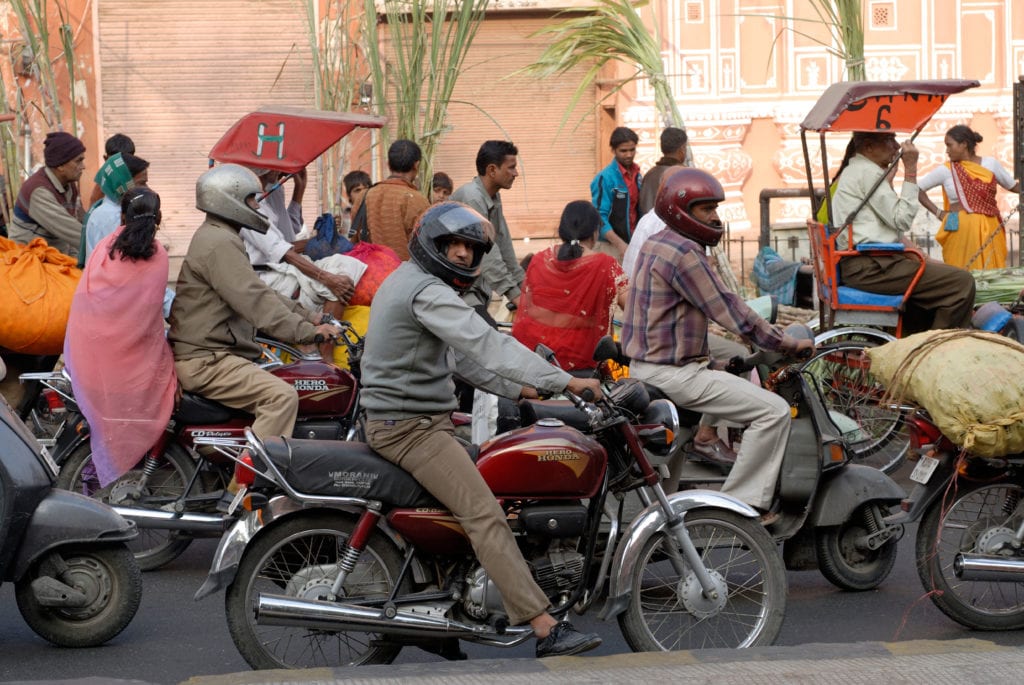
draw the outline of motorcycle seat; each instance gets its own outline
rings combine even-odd
[[[252,415],[240,410],[228,407],[220,403],[189,392],[184,392],[175,413],[175,418],[183,424],[200,425],[208,425],[226,422],[232,418],[239,417],[253,419]]]
[[[291,487],[303,494],[361,498],[377,501],[399,508],[421,507],[444,508],[408,472],[383,458],[364,443],[348,441],[269,438],[264,444],[272,461]]]
[[[550,418],[557,419],[569,426],[584,432],[589,431],[589,422],[586,415],[575,407],[569,400],[524,400],[520,401],[519,405],[521,425],[525,427],[536,423],[539,419]]]

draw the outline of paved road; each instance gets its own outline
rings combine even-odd
[[[0,681],[23,680],[48,680],[88,677],[139,679],[163,685],[182,682],[192,676],[221,674],[249,670],[229,638],[224,617],[222,593],[197,603],[190,599],[203,580],[216,542],[210,540],[197,541],[181,558],[161,571],[146,574],[143,603],[135,619],[122,635],[104,647],[84,650],[60,650],[37,638],[19,618],[10,584],[0,588]],[[1010,646],[1024,645],[1024,632],[971,633],[949,620],[925,597],[913,566],[913,527],[901,542],[896,570],[880,589],[865,593],[843,593],[832,586],[816,572],[789,572],[790,594],[786,618],[777,645],[791,645],[922,640],[952,640],[975,637]],[[573,619],[583,627],[601,632],[606,642],[593,655],[610,655],[628,652],[615,623],[603,623],[590,615]],[[511,650],[466,646],[471,659],[533,658],[531,643]],[[417,649],[407,648],[400,656],[399,664],[441,660]]]

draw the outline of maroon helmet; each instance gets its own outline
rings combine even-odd
[[[715,202],[719,203],[724,201],[724,191],[720,183],[708,173],[694,168],[682,167],[668,172],[662,182],[655,200],[655,212],[669,227],[685,237],[706,246],[714,246],[718,244],[724,232],[724,228],[720,221],[710,225],[693,218],[691,211],[694,205],[705,202]]]

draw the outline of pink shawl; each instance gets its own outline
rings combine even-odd
[[[166,428],[174,406],[176,382],[172,352],[165,338],[162,305],[168,274],[168,254],[158,242],[156,253],[148,260],[124,260],[108,256],[111,246],[120,233],[119,229],[99,243],[87,262],[72,302],[64,346],[65,363],[71,376],[74,394],[90,426],[93,460],[101,485],[106,486],[134,467]]]

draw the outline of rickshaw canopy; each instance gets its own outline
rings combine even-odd
[[[243,116],[222,136],[209,153],[210,159],[222,163],[233,163],[291,173],[300,171],[357,127],[370,128],[381,128],[387,119],[377,116],[284,106],[268,106]]]
[[[827,88],[801,124],[801,129],[820,132],[833,131],[857,132],[862,131],[910,132],[921,129],[939,109],[949,96],[980,85],[978,80],[949,80],[872,81],[840,82]]]

